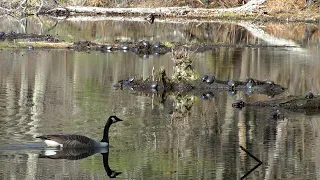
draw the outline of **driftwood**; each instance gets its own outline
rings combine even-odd
[[[307,114],[319,113],[320,107],[320,96],[315,96],[310,92],[308,92],[305,97],[301,96],[290,96],[282,98],[271,100],[265,101],[249,102],[245,102],[241,100],[236,100],[232,105],[232,107],[242,109],[240,108],[247,107],[251,107],[258,108],[256,107],[267,108],[275,109],[277,110],[284,109],[296,112],[304,112]]]
[[[88,16],[95,15],[120,16],[122,17],[145,16],[153,14],[157,17],[171,17],[178,18],[176,17],[191,18],[207,18],[211,17],[223,19],[227,18],[230,19],[240,19],[253,20],[262,19],[262,20],[293,21],[318,22],[319,18],[316,13],[310,17],[310,15],[301,17],[281,16],[260,16],[263,14],[267,13],[267,8],[265,11],[260,9],[265,8],[264,3],[269,0],[251,0],[242,6],[230,8],[217,8],[213,9],[201,8],[177,7],[169,7],[147,8],[107,8],[95,7],[73,6],[67,6],[65,7],[57,4],[58,0],[38,0],[40,3],[40,5],[35,7],[31,7],[27,5],[26,0],[23,0],[18,7],[13,7],[9,5],[0,4],[0,15],[7,14],[11,16],[20,17],[24,17],[30,15],[38,15],[42,14],[51,15],[57,17],[68,17],[71,15],[75,16],[82,15]],[[26,11],[30,9],[38,9],[34,12]],[[305,8],[310,4],[308,0]],[[51,2],[52,3],[48,6],[47,2]],[[46,5],[44,7],[44,1]]]
[[[63,11],[67,16],[71,14],[73,15],[80,14],[90,14],[90,15],[94,14],[99,15],[103,14],[112,15],[129,15],[142,16],[150,14],[154,14],[158,16],[168,17],[177,16],[183,16],[188,15],[188,17],[206,16],[210,16],[213,14],[217,14],[226,12],[245,13],[251,12],[255,11],[260,8],[263,3],[268,0],[252,0],[243,6],[231,8],[220,8],[214,9],[200,8],[178,7],[169,7],[147,8],[110,8],[94,7],[72,6],[68,6],[61,8],[62,7],[52,9],[42,13],[47,14],[63,15]],[[38,10],[38,14],[39,12],[41,10]]]
[[[258,9],[262,3],[267,0],[256,0],[259,1],[255,3],[250,1],[249,3],[239,7],[222,9],[212,9],[200,8],[178,7],[170,7],[148,8],[109,8],[93,7],[73,6],[69,6],[62,8],[51,9],[45,13],[52,13],[58,10],[58,14],[62,14],[61,12],[65,11],[67,15],[72,14],[72,15],[79,14],[95,14],[99,15],[103,14],[112,15],[129,15],[142,16],[150,14],[154,14],[158,16],[168,17],[179,16],[183,16],[188,15],[188,17],[207,16],[211,16],[212,14],[216,14],[226,12],[244,13],[248,12],[252,12]]]
[[[57,16],[69,15],[70,13],[75,14],[81,13],[82,14],[106,14],[121,15],[125,14],[128,15],[137,15],[156,14],[159,16],[173,16],[191,14],[194,16],[204,15],[207,16],[211,14],[217,13],[228,12],[252,12],[258,9],[261,5],[268,0],[251,0],[246,4],[242,6],[233,8],[219,9],[194,8],[184,7],[170,7],[148,8],[107,8],[93,7],[73,6],[61,7],[57,8],[53,8],[49,10],[47,8],[49,7],[44,7],[44,0],[39,0],[40,5],[34,13],[35,15],[44,14],[53,14]],[[18,6],[18,7],[10,9],[6,6],[0,7],[0,13],[7,14],[12,14],[17,13],[15,14],[25,15],[28,5],[26,0],[23,0]],[[53,0],[51,3],[57,4],[58,2],[57,0]]]

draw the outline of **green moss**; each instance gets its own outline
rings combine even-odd
[[[169,42],[163,42],[163,43],[165,46],[170,48],[174,46],[174,44]]]
[[[36,48],[52,48],[50,49],[59,48],[65,48],[70,44],[68,43],[62,43],[64,44],[58,43],[50,43],[50,44],[46,42],[14,42],[16,43],[12,42],[5,41],[1,42],[0,43],[0,48],[27,48],[28,46],[32,46]]]

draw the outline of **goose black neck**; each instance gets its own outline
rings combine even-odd
[[[104,132],[103,139],[102,138],[101,142],[105,142],[109,143],[109,129],[112,123],[112,120],[110,119],[109,118],[104,128]]]

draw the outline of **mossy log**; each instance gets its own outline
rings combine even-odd
[[[188,80],[176,81],[168,78],[164,70],[160,72],[160,75],[155,78],[149,78],[145,80],[134,78],[132,77],[128,79],[121,80],[113,86],[116,88],[127,88],[132,90],[137,91],[148,93],[178,92],[183,93],[190,93],[197,94],[210,93],[208,92],[214,93],[218,91],[229,91],[235,93],[238,91],[244,91],[248,94],[258,93],[259,94],[265,94],[271,97],[280,94],[284,92],[285,88],[270,81],[265,81],[253,80],[254,82],[252,85],[248,86],[248,82],[236,81],[227,81],[219,80],[215,79],[214,82],[209,83],[199,78],[199,79],[187,81]]]
[[[272,47],[292,47],[290,46],[279,46],[258,44],[256,45],[244,44],[240,45],[234,44],[207,44],[201,43],[187,44],[181,45],[180,43],[168,42],[158,42],[160,41],[150,42],[145,40],[141,40],[136,42],[121,42],[117,40],[113,42],[100,42],[86,41],[67,42],[62,40],[57,37],[50,35],[45,35],[31,34],[11,32],[0,32],[0,48],[28,48],[33,45],[34,48],[44,48],[48,49],[63,48],[72,49],[78,51],[94,51],[107,52],[120,51],[125,52],[130,51],[140,56],[149,55],[159,55],[168,53],[173,51],[177,47],[181,47],[185,48],[188,52],[203,52],[211,50],[216,48],[223,47],[232,48],[249,47],[253,48]]]
[[[320,96],[313,96],[311,92],[308,92],[306,96],[288,96],[283,98],[265,101],[249,102],[245,102],[241,100],[239,100],[235,101],[232,105],[234,108],[253,107],[269,108],[277,110],[284,109],[288,110],[293,111],[313,112],[320,112]]]

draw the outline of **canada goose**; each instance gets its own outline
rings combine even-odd
[[[115,116],[110,116],[108,119],[104,128],[104,132],[103,139],[99,142],[87,137],[82,135],[66,134],[58,134],[44,135],[36,137],[42,139],[49,147],[62,148],[97,148],[108,147],[109,145],[109,129],[111,125],[112,124],[117,122],[122,121],[122,120]]]

